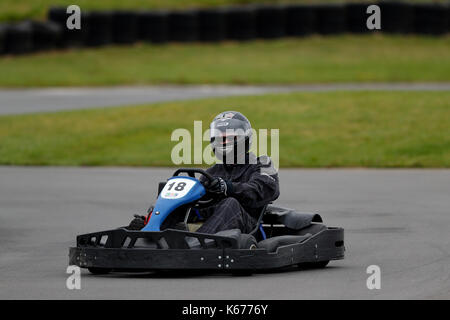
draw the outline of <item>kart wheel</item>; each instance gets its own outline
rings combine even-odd
[[[105,268],[91,267],[92,268],[88,268],[88,271],[93,274],[96,275],[101,275],[110,273],[113,270],[109,268]]]
[[[239,249],[248,249],[252,250],[257,248],[257,242],[255,238],[251,235],[247,234],[241,234],[238,241]]]
[[[319,269],[324,268],[328,265],[329,261],[321,261],[319,262],[302,263],[297,266],[302,269]]]

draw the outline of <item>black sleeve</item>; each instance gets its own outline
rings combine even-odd
[[[230,196],[235,197],[243,206],[251,208],[259,208],[278,198],[279,194],[279,181],[277,172],[272,163],[269,157],[265,156],[266,157],[260,157],[251,175],[250,179],[246,182],[232,182],[232,193]]]

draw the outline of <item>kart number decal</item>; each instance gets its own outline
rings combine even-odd
[[[196,183],[197,182],[189,179],[179,178],[175,178],[177,179],[173,179],[169,180],[167,184],[166,184],[161,192],[161,197],[167,199],[176,199],[184,197]]]

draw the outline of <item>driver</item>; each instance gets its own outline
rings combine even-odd
[[[204,222],[197,232],[213,234],[224,230],[239,229],[244,233],[248,233],[256,227],[258,217],[263,207],[279,197],[279,185],[277,172],[268,156],[257,157],[249,151],[252,141],[252,129],[249,120],[241,113],[234,111],[227,111],[221,113],[214,118],[210,127],[210,139],[213,152],[220,162],[211,167],[206,171],[215,178],[210,182],[202,176],[201,180],[209,194],[220,199],[214,205],[198,210],[198,214]],[[141,229],[145,224],[145,217],[137,216],[130,225],[134,229]],[[162,227],[168,227],[175,223],[169,215]]]

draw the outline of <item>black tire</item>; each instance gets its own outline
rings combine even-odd
[[[33,30],[31,24],[27,22],[22,22],[22,23],[11,25],[7,28],[7,30],[5,38],[5,42],[6,52],[10,54],[23,54],[28,53],[33,51],[33,40],[32,42],[33,34]]]
[[[252,271],[248,270],[236,270],[231,272],[232,276],[239,277],[243,277],[252,276]]]
[[[414,20],[413,22],[414,9],[413,5],[408,3],[397,1],[392,2],[381,2],[379,5],[381,12],[381,31],[389,33],[399,33],[404,34],[411,33],[414,29]]]
[[[324,268],[328,265],[329,261],[329,260],[327,261],[312,262],[306,263],[302,263],[298,265],[299,268],[304,269],[320,269]]]
[[[251,235],[247,234],[241,234],[238,241],[239,249],[256,249],[257,247],[257,242],[255,238]]]
[[[7,26],[2,24],[0,24],[0,55],[4,53],[7,50],[5,49],[6,45],[5,42],[7,30]]]
[[[154,43],[164,43],[168,41],[168,11],[145,11],[138,14],[138,36],[141,40]]]
[[[138,35],[138,14],[133,11],[129,11],[119,10],[112,13],[112,38],[114,43],[121,44],[131,44],[137,41]]]
[[[316,14],[315,7],[310,5],[290,5],[286,7],[286,31],[288,35],[293,36],[303,36],[312,34],[316,32]]]
[[[174,11],[170,13],[168,17],[169,39],[170,41],[181,42],[192,42],[198,40],[198,26],[199,28],[198,19],[198,12],[194,10],[187,11]]]
[[[315,6],[316,10],[317,24],[317,30],[319,34],[338,34],[346,32],[347,23],[346,22],[346,9],[344,5],[338,4],[324,4]]]
[[[108,45],[108,44],[112,43],[112,13],[108,11],[93,11],[85,14],[85,25],[87,29],[86,33],[85,42],[86,45],[95,47],[96,46]]]
[[[113,269],[107,268],[101,268],[95,267],[92,267],[88,268],[88,270],[89,272],[95,275],[102,275],[109,274],[112,270]]]
[[[226,18],[224,9],[218,8],[220,9],[203,9],[198,12],[199,30],[199,39],[202,41],[212,42],[217,41],[223,41],[226,37]]]
[[[256,27],[257,37],[269,39],[274,38],[278,38],[282,37],[286,35],[286,12],[285,7],[281,6],[269,6],[266,5],[262,6],[258,6],[256,9]]]
[[[225,23],[227,31],[226,30],[227,39],[240,41],[251,40],[256,37],[256,13],[254,7],[231,7],[226,9],[225,17],[226,21]]]

